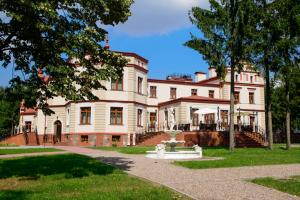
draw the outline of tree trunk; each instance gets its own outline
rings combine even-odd
[[[265,63],[266,83],[266,88],[265,101],[266,99],[265,106],[265,118],[266,120],[265,125],[266,129],[266,133],[268,137],[268,148],[271,150],[273,150],[273,138],[272,123],[272,119],[271,102],[271,92],[270,81],[269,68],[268,63]]]
[[[229,149],[230,151],[234,151],[235,144],[234,143],[234,99],[234,80],[235,66],[232,58],[231,65],[231,72],[230,93],[230,119],[229,136]]]
[[[289,106],[290,99],[289,94],[290,96],[289,87],[289,80],[287,80],[289,78],[286,78],[286,101],[287,104],[286,109],[287,107],[286,112],[286,148],[288,151],[291,147],[290,132],[290,104]]]

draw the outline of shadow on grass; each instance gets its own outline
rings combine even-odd
[[[78,178],[86,176],[90,174],[103,175],[113,173],[116,168],[99,162],[96,160],[83,156],[75,154],[64,154],[60,155],[42,156],[30,157],[26,157],[14,159],[4,159],[0,160],[0,178],[20,177],[24,179],[38,179],[41,175],[46,176],[58,174],[65,174],[65,178]]]
[[[22,200],[26,199],[27,196],[30,195],[30,192],[26,191],[27,192],[23,191],[19,191],[7,190],[3,190],[1,191],[0,192],[0,199],[3,200],[13,200],[11,199],[18,200]]]
[[[122,170],[127,171],[132,167],[130,166],[134,164],[134,162],[133,161],[127,158],[119,157],[100,157],[96,158],[96,159],[102,162],[104,162],[108,164],[116,167]]]

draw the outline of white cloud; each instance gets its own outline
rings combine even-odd
[[[135,3],[131,6],[132,15],[125,24],[121,24],[112,29],[112,31],[120,31],[128,34],[132,36],[141,36],[157,34],[166,34],[173,31],[183,28],[190,27],[191,23],[188,17],[188,12],[192,7],[197,6],[204,8],[209,8],[209,4],[208,0],[135,0]]]

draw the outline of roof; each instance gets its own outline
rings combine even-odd
[[[187,97],[183,97],[176,99],[160,103],[159,102],[159,106],[163,106],[180,102],[186,102],[203,103],[220,104],[230,104],[230,100],[219,99],[217,98],[213,98],[201,96],[189,96]]]
[[[20,114],[23,115],[35,115],[36,113],[36,109],[30,108],[23,108],[25,109],[21,109]]]
[[[220,80],[219,79],[218,77],[213,77],[208,79],[207,79],[197,82],[188,81],[178,80],[170,80],[154,79],[148,79],[148,82],[157,83],[173,84],[184,85],[201,86],[219,87],[220,87],[220,84],[218,83],[210,83],[210,81]]]
[[[198,71],[193,74],[207,74],[204,72]]]
[[[117,51],[113,51],[113,52],[122,54],[123,56],[134,57],[141,60],[146,63],[148,63],[148,60],[141,56],[135,53],[131,52],[125,52]]]

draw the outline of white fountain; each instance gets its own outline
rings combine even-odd
[[[186,141],[180,141],[176,140],[176,135],[182,132],[183,131],[178,130],[174,130],[174,127],[176,123],[175,118],[175,110],[172,106],[168,111],[169,115],[169,120],[168,118],[169,124],[169,130],[165,130],[166,133],[170,134],[171,137],[170,140],[165,141],[161,141],[162,144],[158,144],[155,149],[155,151],[147,151],[147,153],[146,157],[150,158],[161,159],[186,159],[201,158],[202,156],[202,148],[197,145],[193,145],[194,151],[183,150],[177,151],[176,150],[176,145],[184,143]],[[166,151],[166,145],[170,145],[170,151]]]

